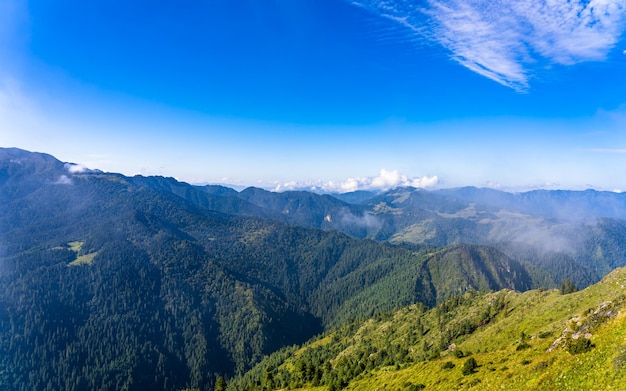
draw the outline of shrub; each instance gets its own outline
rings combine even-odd
[[[519,351],[527,349],[531,347],[531,345],[527,343],[523,342],[516,347],[516,351]]]
[[[591,350],[596,345],[593,345],[590,339],[584,338],[579,338],[577,339],[570,339],[567,344],[567,349],[569,353],[573,354],[577,354],[587,352]]]
[[[406,382],[404,385],[405,388],[409,391],[417,391],[425,389],[427,387],[423,384],[414,384],[410,382]]]
[[[553,335],[553,332],[551,331],[542,331],[544,332],[540,332],[537,336],[539,337],[537,338],[543,339],[547,338]]]
[[[440,356],[441,356],[439,351],[435,349],[431,350],[428,356],[428,360],[435,360],[440,358]]]
[[[447,361],[442,365],[442,369],[451,369],[455,367],[455,364],[449,361]]]
[[[476,361],[473,357],[470,357],[464,364],[462,368],[462,374],[465,376],[469,375],[476,372],[476,367],[477,369],[478,365]]]
[[[536,371],[540,371],[548,368],[550,364],[549,362],[543,361],[535,365],[532,369]]]

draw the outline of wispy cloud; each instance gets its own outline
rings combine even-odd
[[[72,179],[65,175],[61,175],[54,184],[61,185],[69,185],[73,184]]]
[[[424,6],[418,6],[407,0],[362,0],[353,2],[379,15],[393,20],[410,29],[418,39],[426,38],[438,43],[450,51],[452,59],[476,73],[519,91],[527,91],[534,69],[555,64],[570,65],[585,61],[605,59],[610,50],[615,47],[626,27],[626,0],[427,0]]]
[[[409,186],[419,188],[427,188],[436,186],[439,181],[437,176],[427,177],[409,177],[401,173],[397,170],[390,170],[382,169],[378,176],[349,178],[341,182],[329,181],[323,181],[291,182],[276,184],[273,190],[278,191],[296,190],[303,189],[314,190],[326,192],[336,192],[340,193],[351,192],[359,190],[385,190],[402,186]]]

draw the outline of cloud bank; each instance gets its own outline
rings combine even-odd
[[[428,0],[420,6],[409,0],[362,0],[352,2],[382,17],[389,18],[410,29],[418,39],[426,38],[441,45],[451,53],[451,58],[467,68],[483,76],[519,91],[527,91],[534,68],[555,65],[572,65],[580,62],[604,60],[618,42],[626,27],[626,0]]]
[[[411,178],[401,173],[397,170],[390,170],[382,169],[378,176],[349,178],[342,182],[328,181],[325,182],[320,180],[304,182],[292,182],[277,184],[272,191],[278,191],[299,190],[303,189],[333,193],[343,193],[361,190],[368,190],[375,191],[391,189],[395,187],[408,186],[419,188],[427,188],[436,186],[438,183],[438,176],[426,177],[428,176]]]

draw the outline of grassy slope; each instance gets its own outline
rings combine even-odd
[[[626,380],[626,317],[624,294],[626,290],[626,269],[618,269],[606,277],[599,283],[579,292],[561,296],[557,290],[548,291],[536,290],[523,293],[508,291],[476,295],[448,312],[451,317],[442,328],[437,323],[437,310],[424,312],[417,306],[402,309],[386,319],[372,319],[362,324],[356,332],[340,337],[346,348],[331,361],[335,365],[341,357],[348,357],[365,345],[378,346],[400,344],[413,332],[419,319],[426,331],[421,338],[414,339],[409,350],[415,360],[397,366],[379,366],[372,370],[363,372],[349,383],[346,390],[408,390],[409,383],[425,385],[427,390],[475,389],[480,390],[525,390],[529,389],[558,390],[625,389]],[[479,366],[474,374],[463,376],[461,369],[468,357],[456,358],[452,351],[444,350],[438,358],[422,361],[424,354],[423,347],[435,343],[440,338],[441,330],[452,328],[464,319],[476,320],[499,297],[504,299],[505,307],[496,313],[489,323],[470,333],[453,339],[457,348],[474,358]],[[591,341],[595,346],[591,351],[574,355],[566,351],[565,341],[549,352],[547,351],[562,334],[567,330],[566,335],[571,337],[575,330],[591,333]],[[304,350],[300,349],[296,355],[285,362],[283,368],[291,365]],[[523,332],[526,337],[525,341],[530,347],[518,351]],[[308,347],[330,343],[332,336]],[[327,390],[326,386],[304,388],[300,390]],[[451,369],[443,369],[447,361],[456,365]],[[603,317],[612,307],[613,316]],[[607,308],[601,309],[606,302],[611,302]]]
[[[76,254],[76,259],[67,264],[70,266],[88,265],[92,263],[94,259],[97,254],[97,252],[81,255],[79,255],[85,242],[76,241],[68,242],[69,249]]]

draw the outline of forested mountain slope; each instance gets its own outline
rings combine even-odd
[[[354,237],[401,243],[427,244],[440,247],[461,244],[475,244],[496,246],[510,257],[528,266],[536,267],[548,273],[547,286],[558,284],[565,278],[571,278],[580,288],[593,283],[615,268],[626,265],[626,194],[594,191],[533,191],[522,193],[511,193],[490,189],[464,188],[428,191],[408,187],[393,189],[378,195],[369,192],[335,195],[340,201],[330,196],[301,191],[277,193],[251,187],[238,193],[229,192],[228,197],[238,197],[260,209],[256,212],[250,207],[248,213],[262,217],[268,217],[294,225],[340,231]]]
[[[626,194],[592,191],[535,191],[523,193],[510,193],[489,189],[465,188],[430,191],[412,188],[397,188],[378,195],[365,192],[343,195],[341,203],[329,196],[300,191],[277,193],[251,188],[238,193],[239,197],[265,210],[266,216],[273,212],[278,220],[302,226],[341,231],[354,237],[401,243],[427,244],[439,247],[462,244],[474,244],[496,246],[508,256],[528,267],[539,269],[549,275],[535,278],[544,279],[546,287],[558,285],[564,278],[571,278],[578,286],[583,287],[598,281],[616,267],[626,266]]]
[[[383,313],[366,321],[347,324],[302,345],[284,349],[268,357],[246,374],[230,381],[228,390],[272,390],[277,389],[312,390],[508,390],[597,390],[622,389],[626,381],[626,270],[622,268],[611,273],[599,283],[579,292],[565,294],[556,290],[534,290],[521,293],[507,290],[491,293],[471,292],[448,300],[432,309],[417,304],[393,312]]]

